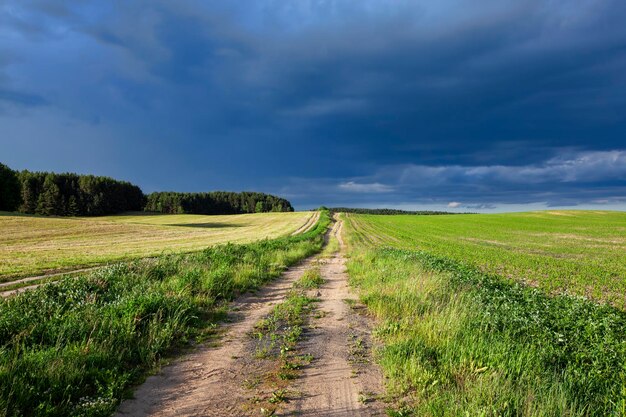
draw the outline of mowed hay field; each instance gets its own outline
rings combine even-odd
[[[170,252],[188,252],[202,249],[212,245],[229,242],[236,243],[245,243],[267,238],[271,239],[291,234],[305,224],[313,216],[314,212],[295,212],[291,213],[268,213],[233,215],[162,215],[138,214],[89,218],[57,218],[15,215],[4,213],[0,215],[0,281],[6,282],[17,278],[62,270],[68,270],[111,262],[158,255]]]
[[[581,295],[626,308],[626,213],[620,212],[586,211],[544,211],[522,213],[427,216],[400,215],[396,216],[352,215],[348,217],[354,227],[356,240],[368,244],[423,251],[455,260],[487,272],[526,283],[551,293],[568,293]]]

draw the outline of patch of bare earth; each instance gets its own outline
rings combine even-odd
[[[358,313],[358,306],[349,290],[342,254],[336,253],[331,258],[319,259],[313,257],[284,273],[282,278],[272,283],[256,294],[244,297],[233,304],[232,323],[225,325],[224,335],[218,346],[205,345],[164,367],[159,374],[148,378],[135,392],[134,399],[123,402],[116,416],[260,416],[264,415],[333,416],[375,416],[384,415],[382,403],[375,400],[381,389],[381,373],[371,360],[369,322],[367,316]],[[312,355],[312,361],[297,372],[297,379],[286,381],[271,380],[273,362],[258,357],[254,337],[255,325],[272,311],[273,306],[283,301],[295,281],[311,266],[318,266],[326,283],[314,294],[320,299],[315,316],[308,318],[303,337],[297,346],[298,354]],[[255,403],[255,398],[278,391],[285,395],[271,412]],[[341,222],[338,222],[331,232],[341,239]]]

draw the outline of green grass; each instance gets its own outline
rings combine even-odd
[[[226,301],[245,291],[256,288],[278,275],[288,266],[307,256],[320,251],[323,244],[323,234],[329,223],[328,214],[324,213],[315,229],[301,235],[240,245],[220,245],[190,254],[162,255],[150,262],[135,262],[112,265],[78,277],[65,279],[8,299],[0,300],[0,416],[105,416],[111,414],[128,388],[142,379],[160,360],[191,340],[201,337],[214,326]]]
[[[295,283],[295,288],[308,289],[320,288],[325,282],[324,278],[321,275],[319,267],[313,267],[306,270],[303,274],[301,278]]]
[[[266,238],[271,239],[289,235],[305,223],[314,214],[310,212],[292,213],[267,213],[217,216],[195,215],[154,215],[142,213],[129,215],[81,218],[58,218],[0,213],[0,282],[7,282],[17,278],[51,272],[61,271],[170,253],[181,253],[201,250],[212,245],[227,243],[247,243]]]
[[[332,232],[328,238],[327,244],[320,255],[321,258],[332,258],[341,250],[339,242],[336,236]]]
[[[398,224],[387,218],[357,216],[357,230],[347,224],[351,256],[348,266],[351,282],[358,290],[362,300],[377,320],[375,335],[383,344],[377,356],[387,378],[388,393],[396,402],[389,414],[395,416],[606,416],[626,416],[626,312],[605,304],[598,304],[580,297],[550,295],[543,291],[477,268],[475,259],[489,259],[493,271],[499,260],[495,257],[480,258],[486,253],[470,255],[467,263],[459,262],[457,246],[453,245],[448,257],[437,237],[439,232],[427,229],[428,222],[417,219],[400,219]],[[498,220],[503,218],[502,234],[507,235],[513,222],[504,215],[492,220],[488,216],[466,217],[472,226],[466,226],[465,231],[479,223],[493,236],[498,236]],[[374,242],[393,242],[397,247],[412,246],[416,240],[424,240],[435,239],[432,252],[381,247]],[[449,236],[458,224],[456,215],[435,220],[443,236]],[[541,213],[536,217],[555,225],[550,215]],[[416,223],[424,237],[418,237],[412,229]],[[370,231],[378,227],[387,231],[378,235]],[[506,252],[499,262],[509,262]],[[391,233],[389,224],[395,224],[395,232]],[[535,268],[544,268],[544,264],[538,263]]]
[[[432,216],[392,216],[348,215],[356,231],[356,241],[405,249],[420,250],[446,257],[475,267],[483,271],[530,284],[551,293],[570,293],[609,302],[620,307],[626,307],[626,212],[573,211],[540,212],[476,215]]]

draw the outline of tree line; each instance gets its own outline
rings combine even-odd
[[[269,212],[289,212],[294,210],[291,204],[288,200],[272,195],[255,192],[242,192],[238,193],[232,192],[218,191],[216,192],[194,193],[162,192],[155,192],[147,196],[146,211],[163,213],[180,214],[184,213],[203,214],[235,214]]]
[[[396,209],[382,208],[378,209],[358,208],[337,207],[329,209],[333,213],[337,212],[363,214],[386,215],[408,215],[406,214],[415,215],[437,215],[458,214],[444,211],[431,211],[427,210],[415,211],[409,211]]]
[[[155,192],[146,196],[139,187],[128,182],[116,180],[108,177],[67,173],[15,171],[0,163],[0,211],[16,211],[29,214],[64,216],[92,216],[114,214],[127,211],[142,211],[177,214],[183,213],[196,214],[231,214],[293,211],[292,203],[282,198],[262,193],[252,192],[235,193],[231,192],[187,193],[165,192]]]

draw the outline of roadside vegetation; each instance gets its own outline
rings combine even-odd
[[[197,251],[211,245],[229,242],[246,243],[265,238],[271,239],[290,234],[306,223],[314,214],[310,212],[292,213],[264,213],[233,216],[177,215],[152,215],[141,213],[129,215],[88,218],[56,218],[0,213],[0,282],[6,282],[21,277],[73,269],[152,256],[158,256],[166,252],[174,253]]]
[[[626,309],[626,220],[626,212],[574,211],[549,211],[543,212],[441,216],[384,216],[350,215],[349,219],[355,226],[355,239],[364,243],[414,250],[421,250],[475,267],[479,270],[533,286],[552,294],[566,293],[583,296]]]
[[[581,297],[549,294],[539,289],[482,270],[476,266],[476,259],[487,259],[492,271],[497,271],[498,259],[495,252],[480,252],[476,246],[473,254],[459,242],[445,253],[437,234],[448,237],[456,233],[459,237],[480,223],[482,232],[498,236],[498,226],[506,236],[509,227],[518,232],[525,216],[510,215],[512,221],[492,224],[490,218],[472,217],[467,227],[458,229],[457,216],[445,218],[452,223],[408,223],[400,217],[358,217],[347,224],[351,256],[348,266],[351,282],[359,291],[361,298],[379,323],[374,333],[383,345],[377,356],[386,376],[389,394],[397,403],[388,413],[393,416],[615,416],[626,416],[626,312],[606,304],[599,304]],[[605,237],[611,233],[606,226],[594,234],[583,226],[601,221],[592,215],[585,222],[583,214],[576,214],[570,232],[581,233],[581,228],[592,235]],[[544,213],[529,223],[535,226],[528,232],[561,224]],[[544,262],[537,262],[533,273],[539,275],[548,271]],[[500,249],[502,268],[513,259]],[[591,271],[577,274],[593,284]],[[458,262],[459,253],[467,254],[468,263]],[[378,239],[398,247],[382,247]],[[611,214],[605,214],[605,222],[611,222]],[[434,245],[428,246],[428,239],[434,239]],[[416,250],[415,246],[432,250]],[[398,227],[392,232],[392,223]]]
[[[161,359],[209,332],[219,318],[227,301],[276,277],[288,266],[322,249],[324,231],[331,220],[325,211],[315,228],[304,234],[240,245],[219,245],[196,253],[159,256],[149,262],[134,262],[108,266],[77,277],[64,279],[54,284],[45,285],[21,295],[0,300],[0,416],[34,415],[39,416],[105,416],[111,414],[130,386],[139,382]]]

